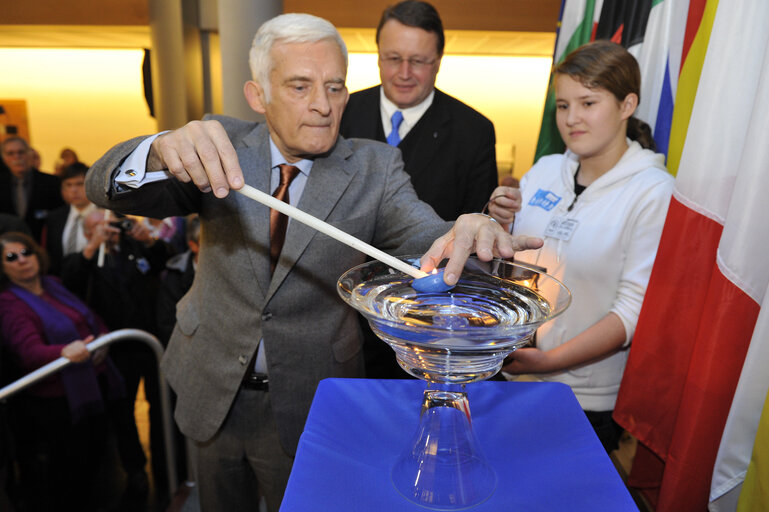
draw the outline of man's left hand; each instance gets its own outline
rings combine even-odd
[[[508,233],[494,220],[486,215],[474,213],[460,216],[450,231],[436,240],[425,254],[421,257],[421,269],[426,272],[430,272],[445,258],[449,258],[444,275],[444,281],[451,286],[456,284],[470,254],[474,252],[481,261],[489,261],[495,258],[512,258],[517,251],[540,248],[543,244],[543,240],[535,237],[521,236],[513,236]]]

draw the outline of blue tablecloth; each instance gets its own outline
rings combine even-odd
[[[480,511],[617,512],[638,510],[611,462],[594,433],[569,387],[556,383],[487,382],[468,384],[467,389],[474,429],[486,457],[498,476],[497,489],[488,500],[473,509]],[[407,501],[390,483],[390,470],[395,460],[410,442],[417,428],[425,382],[414,380],[326,379],[319,384],[302,437],[280,512],[358,511],[363,512],[423,512],[427,509]]]

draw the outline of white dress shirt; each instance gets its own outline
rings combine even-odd
[[[380,85],[380,110],[383,128],[385,134],[389,134],[392,130],[392,116],[396,111],[400,110],[403,115],[403,121],[400,125],[398,131],[401,142],[413,127],[414,127],[431,105],[434,99],[435,91],[433,90],[422,102],[415,106],[404,109],[399,108],[385,96],[384,89]]]

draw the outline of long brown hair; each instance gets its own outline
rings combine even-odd
[[[607,40],[598,40],[583,45],[573,51],[559,64],[554,68],[554,74],[560,74],[570,76],[589,89],[603,89],[609,92],[621,102],[631,93],[636,94],[640,105],[641,75],[639,66],[633,55],[620,45]],[[632,116],[628,119],[627,128],[627,135],[630,139],[638,141],[641,146],[648,149],[657,150],[649,125]]]

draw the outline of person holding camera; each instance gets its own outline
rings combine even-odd
[[[99,209],[86,217],[83,224],[87,244],[81,252],[64,257],[61,275],[64,285],[85,301],[104,321],[111,331],[126,328],[140,329],[157,336],[157,326],[154,306],[159,284],[159,275],[173,251],[167,243],[152,238],[149,228],[143,223],[126,217],[106,218],[104,210]],[[146,395],[150,406],[150,441],[152,454],[162,453],[162,423],[155,357],[150,348],[140,341],[127,340],[113,345],[109,352],[125,381],[129,407],[123,414],[133,416],[133,409],[140,381],[144,378]],[[148,488],[147,477],[143,469],[146,462],[134,421],[119,423],[128,425],[125,431],[117,433],[121,461],[128,477],[127,497],[134,501],[146,499]],[[163,478],[165,474],[162,457],[153,457],[153,472],[156,477],[156,485],[162,487],[166,482],[157,482],[157,476]],[[104,247],[103,263],[99,265],[99,254],[102,243]]]

